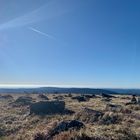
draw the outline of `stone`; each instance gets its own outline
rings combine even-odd
[[[140,97],[138,97],[138,104],[140,104]]]
[[[120,117],[118,113],[108,112],[106,112],[100,120],[99,123],[102,124],[106,125],[115,124],[119,123],[122,119],[121,115]]]
[[[39,93],[38,98],[45,100],[49,100],[49,99],[46,95],[42,94],[40,94]]]
[[[102,97],[107,98],[114,98],[116,97],[108,94],[102,93]]]
[[[137,102],[135,95],[132,95],[131,103],[136,104]]]
[[[82,95],[87,98],[94,98],[96,96],[93,94],[90,95],[90,94],[85,95],[87,94]]]
[[[0,99],[9,99],[7,100],[13,99],[13,96],[9,95],[0,95]]]
[[[14,101],[16,102],[11,103],[16,106],[19,105],[28,105],[32,104],[33,100],[33,98],[28,96],[22,96],[18,98]]]
[[[94,110],[87,108],[83,108],[83,109],[76,113],[74,117],[75,119],[89,123],[91,123],[99,121],[99,120],[103,115],[103,113],[99,111]]]
[[[81,129],[83,126],[84,128],[84,124],[81,122],[77,120],[73,120],[69,121],[63,121],[61,122],[51,131],[50,136],[53,136],[62,132],[65,131],[76,129],[77,130]]]
[[[75,99],[79,101],[79,102],[83,102],[88,100],[86,97],[82,96],[74,96],[76,97],[72,97],[72,99]]]
[[[64,98],[64,96],[60,95],[59,96],[55,96],[53,99],[59,100],[63,100]]]
[[[65,102],[63,101],[39,101],[41,102],[37,102],[30,105],[30,111],[31,115],[32,113],[39,114],[56,114],[63,113],[65,109]]]
[[[108,111],[115,112],[120,112],[122,110],[122,106],[120,105],[111,104],[107,104],[106,107],[107,112]]]

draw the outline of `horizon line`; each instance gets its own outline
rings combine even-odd
[[[101,89],[140,89],[140,88],[136,87],[130,87],[132,88],[128,87],[130,88],[126,87],[109,87],[105,86],[107,87],[99,86],[95,86],[91,85],[93,86],[89,85],[51,85],[47,84],[49,85],[43,84],[0,84],[0,88],[36,88],[47,87],[51,87],[66,88],[86,88]]]

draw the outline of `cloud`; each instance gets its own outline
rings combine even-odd
[[[32,27],[27,28],[41,35],[51,39],[56,39],[54,37],[48,34],[36,29]]]

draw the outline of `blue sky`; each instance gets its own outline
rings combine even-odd
[[[45,85],[70,86],[77,87],[81,86],[86,87],[95,87],[140,88],[140,43],[140,0],[61,0],[5,0],[1,0],[0,3],[0,85]]]

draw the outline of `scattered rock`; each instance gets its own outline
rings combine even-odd
[[[120,112],[124,114],[131,114],[132,112],[132,110],[126,108],[122,108]]]
[[[137,102],[136,96],[134,95],[132,95],[131,103],[134,104],[138,103]]]
[[[109,140],[107,139],[102,137],[98,137],[94,136],[92,137],[87,135],[83,133],[84,134],[82,134],[79,136],[73,137],[73,139],[71,140]]]
[[[34,140],[52,140],[55,136],[61,134],[59,135],[63,134],[60,132],[65,132],[71,130],[78,130],[82,128],[83,126],[84,128],[84,124],[81,122],[76,120],[72,120],[70,121],[63,121],[58,124],[52,128],[49,132],[44,133],[40,133],[40,132],[36,134],[35,135],[33,139]],[[60,137],[60,140],[61,140],[62,137]],[[69,137],[71,137],[70,135]]]
[[[39,101],[41,102],[34,103],[30,105],[30,113],[41,114],[50,114],[63,113],[65,109],[65,102],[63,101]]]
[[[9,95],[0,95],[0,99],[6,99],[10,100],[13,99],[13,96]]]
[[[33,101],[34,101],[32,97],[26,96],[22,96],[18,98],[15,100],[16,101],[11,104],[14,106],[25,105],[29,105],[33,103]]]
[[[85,121],[83,122],[91,123],[99,121],[100,119],[103,115],[103,113],[99,111],[94,110],[87,108],[83,108],[82,110],[77,113],[76,113],[74,118],[78,120]]]
[[[72,97],[72,94],[70,93],[69,92],[68,97]]]
[[[64,96],[60,95],[58,96],[56,96],[52,99],[60,100],[64,100]]]
[[[138,97],[138,104],[140,104],[140,97]]]
[[[64,114],[69,114],[70,115],[75,113],[73,110],[65,109],[63,113]]]
[[[127,106],[129,107],[128,108],[134,111],[135,110],[136,111],[140,110],[140,105],[138,104],[131,104]]]
[[[102,93],[102,97],[107,98],[114,98],[116,97],[108,94]]]
[[[106,111],[116,112],[120,112],[122,110],[122,106],[120,105],[111,104],[107,104],[106,107]]]
[[[49,136],[51,136],[51,137],[56,135],[64,131],[73,130],[74,129],[78,130],[82,128],[83,126],[84,128],[84,124],[81,122],[77,120],[73,120],[69,121],[64,121],[60,122],[50,133]]]
[[[111,98],[102,98],[101,101],[108,102],[112,101],[111,100]]]
[[[93,98],[96,96],[93,94],[90,95],[90,94],[85,95],[87,94],[82,95],[86,98],[90,98],[88,99]]]
[[[131,101],[125,104],[126,105],[137,104],[138,103],[135,95],[132,95]]]
[[[121,116],[117,113],[110,112],[106,112],[100,120],[99,123],[102,124],[107,125],[111,124],[115,124],[119,123],[122,119],[122,116]]]
[[[33,139],[34,140],[48,140],[47,136],[45,135],[47,134],[42,133],[39,133],[35,134],[35,135]]]
[[[38,98],[45,100],[49,100],[49,99],[46,95],[42,94],[40,94],[39,93]]]
[[[120,99],[130,100],[132,98],[128,96],[123,96],[119,98],[122,98]]]
[[[82,96],[74,96],[76,97],[72,97],[72,99],[75,99],[79,101],[79,102],[83,102],[88,100],[86,97]]]

